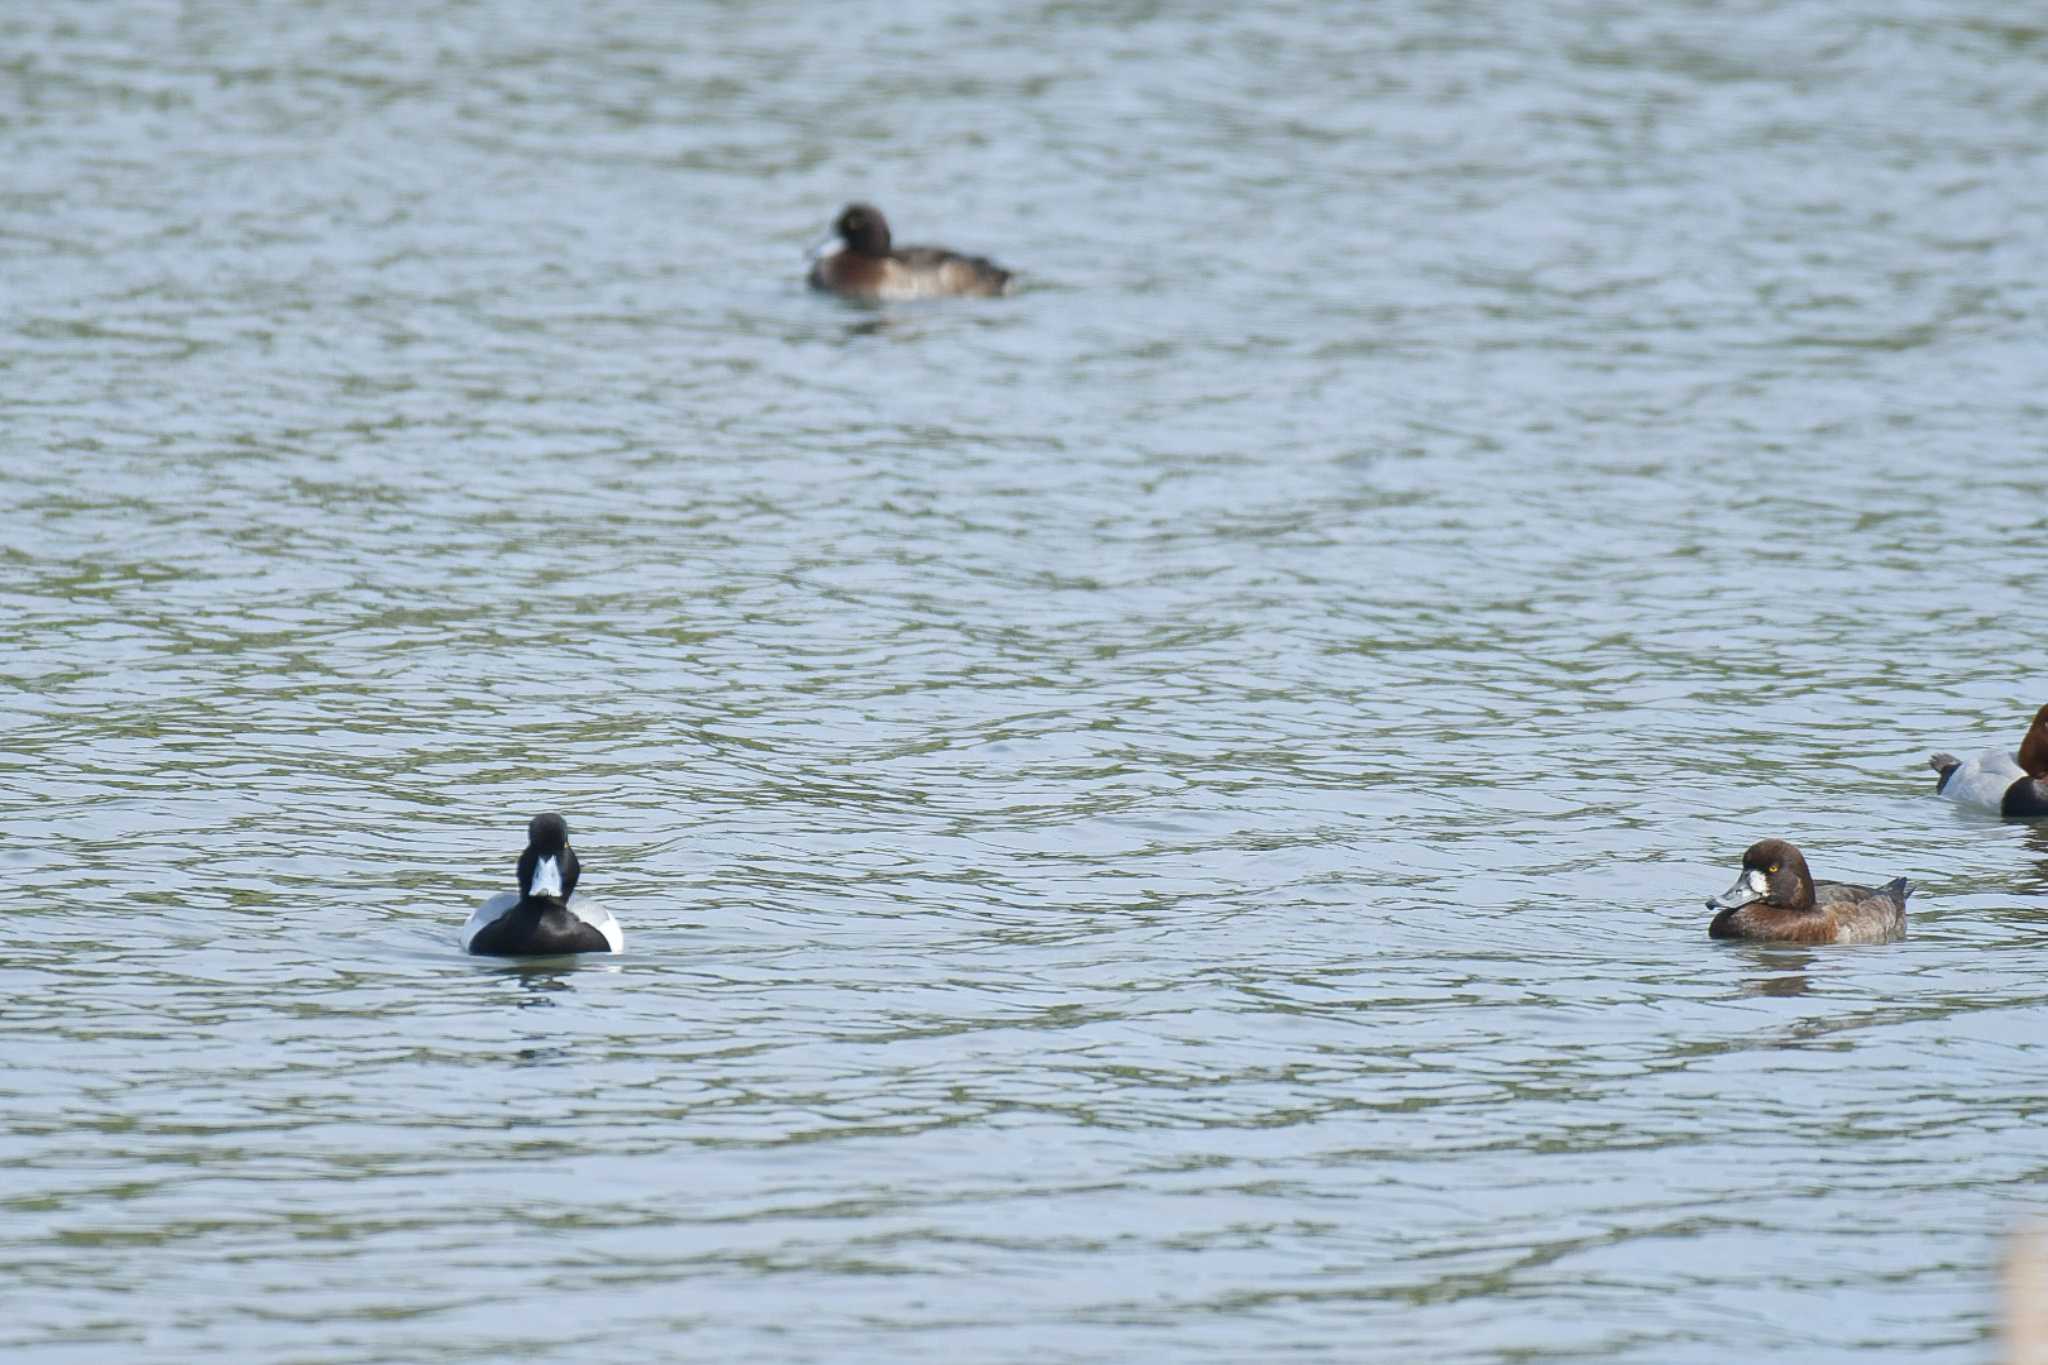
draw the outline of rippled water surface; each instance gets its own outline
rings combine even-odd
[[[2048,692],[2042,595],[2048,548],[2048,28],[1989,0],[1713,5],[545,5],[437,0],[419,5],[15,5],[0,15],[0,475],[0,846],[9,948],[0,972],[0,1348],[10,1360],[406,1361],[1991,1360],[1998,1250],[2048,1166],[2048,830],[1971,818],[1932,798],[1926,753],[2014,742]],[[1823,877],[1919,884],[1905,943],[1793,952],[1710,944],[1702,905],[1764,834],[1799,841]],[[627,925],[620,960],[524,968],[462,958],[453,937],[471,904],[509,883],[527,815],[568,815],[593,895]],[[800,251],[848,198],[883,204],[900,235],[994,255],[1026,282],[1006,301],[862,310],[805,292]]]

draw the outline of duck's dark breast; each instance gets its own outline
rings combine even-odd
[[[1837,941],[1837,927],[1833,915],[1817,910],[1792,910],[1753,904],[1719,912],[1710,924],[1709,933],[1711,938],[1792,943],[1827,943]]]
[[[876,298],[882,286],[888,261],[884,258],[863,256],[847,250],[841,250],[814,261],[808,277],[809,286],[818,290],[856,297]]]

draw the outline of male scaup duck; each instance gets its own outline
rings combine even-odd
[[[833,223],[832,234],[815,247],[808,282],[812,288],[863,301],[890,301],[950,297],[990,297],[1008,293],[1013,275],[985,258],[962,255],[943,248],[914,246],[893,247],[889,225],[879,210],[862,202],[847,206]]]
[[[535,816],[529,824],[528,843],[517,863],[519,893],[503,892],[487,900],[470,917],[462,933],[462,945],[470,954],[500,956],[554,956],[585,952],[622,952],[623,933],[610,913],[600,908],[571,909],[568,904],[580,877],[580,863],[568,840],[567,824],[559,814],[547,813]]]
[[[1939,775],[1937,793],[1961,804],[2009,818],[2037,818],[2048,816],[2048,706],[2040,708],[2015,754],[1999,749],[1989,749],[1965,761],[1946,753],[1935,753],[1927,762]]]
[[[1706,902],[1709,908],[1718,911],[1707,930],[1712,938],[1792,943],[1881,943],[1897,940],[1905,935],[1905,905],[1914,887],[1903,876],[1879,888],[1813,880],[1801,851],[1785,840],[1768,838],[1751,846],[1743,857],[1743,871],[1729,891]]]

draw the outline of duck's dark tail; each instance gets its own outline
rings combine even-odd
[[[1888,895],[1903,907],[1915,888],[1908,878],[1901,877],[1895,879],[1886,885],[1884,889]]]
[[[1937,786],[1937,793],[1944,789],[1951,775],[1960,764],[1960,760],[1950,754],[1944,752],[1931,755],[1927,762],[1929,767],[1938,773],[1939,779]]]

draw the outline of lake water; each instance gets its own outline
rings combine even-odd
[[[0,475],[0,850],[9,951],[0,969],[0,1349],[10,1361],[1855,1361],[1995,1359],[1997,1260],[2048,1169],[2048,830],[1973,818],[1934,798],[1926,754],[2014,742],[2042,701],[2048,501],[2048,26],[1989,0],[1644,5],[668,4],[157,5],[125,2],[0,15]],[[1918,883],[1903,944],[1794,952],[1710,943],[1704,906],[1763,835],[1798,841],[1821,877]],[[622,959],[534,968],[464,959],[454,936],[473,903],[508,885],[531,813],[566,814],[594,896],[627,926]],[[1025,282],[1010,300],[864,311],[805,291],[801,251],[852,197],[883,205],[900,237],[994,255]]]

